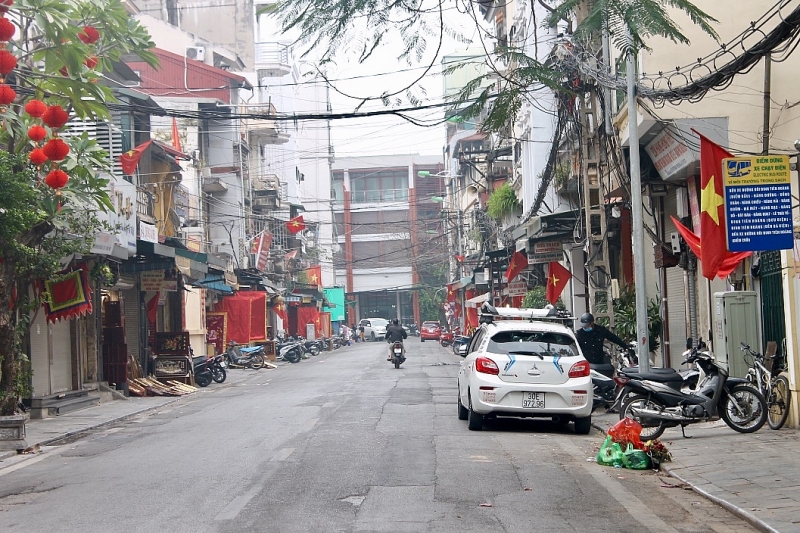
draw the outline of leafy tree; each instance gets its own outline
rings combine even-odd
[[[470,29],[449,26],[445,12],[455,9],[468,14],[474,19],[479,33],[483,34],[481,9],[492,2],[461,0],[283,0],[277,4],[261,8],[260,13],[276,13],[285,31],[299,33],[301,40],[308,44],[308,53],[320,54],[322,63],[333,62],[339,50],[352,50],[361,63],[386,43],[402,43],[397,58],[409,62],[418,61],[431,49],[441,50],[444,35],[466,42]],[[597,36],[602,29],[608,29],[614,44],[624,55],[648,49],[646,40],[657,35],[686,45],[690,42],[670,17],[670,8],[684,13],[704,32],[716,38],[711,24],[716,21],[688,0],[553,0],[539,2],[551,11],[545,23],[554,27],[560,20],[577,21],[574,39],[587,40]],[[558,91],[570,91],[564,85],[562,73],[526,54],[524,50],[506,45],[487,53],[488,72],[474,79],[460,91],[453,106],[465,120],[486,113],[481,123],[483,131],[500,131],[516,118],[533,89],[542,85]],[[419,99],[413,91],[440,58],[433,57],[418,78],[405,86],[388,89],[379,95],[365,96],[364,100],[382,100],[385,104],[398,103],[403,96],[413,103]]]
[[[521,307],[523,308],[538,309],[542,309],[551,304],[546,300],[546,287],[542,286],[536,286],[525,294]],[[556,303],[555,307],[558,309],[565,310],[566,308],[560,297]]]
[[[97,172],[110,166],[107,156],[89,137],[65,134],[60,131],[68,120],[85,119],[96,121],[110,118],[109,104],[115,101],[111,88],[98,82],[124,54],[135,53],[154,67],[158,61],[150,49],[154,46],[146,30],[130,17],[123,4],[117,0],[0,0],[0,41],[6,46],[0,49],[0,117],[0,282],[0,415],[14,414],[20,394],[27,393],[29,366],[23,350],[23,343],[32,317],[40,303],[36,298],[30,299],[31,288],[37,280],[48,279],[62,269],[61,259],[74,253],[86,253],[92,248],[94,236],[101,226],[96,213],[113,209],[107,191],[108,181]]]

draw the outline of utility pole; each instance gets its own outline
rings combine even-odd
[[[628,129],[629,133],[631,197],[632,209],[633,237],[632,243],[634,259],[637,346],[640,371],[645,373],[650,371],[649,348],[649,335],[647,315],[646,275],[644,257],[643,213],[639,149],[638,118],[638,108],[636,98],[636,53],[631,47],[627,60]]]

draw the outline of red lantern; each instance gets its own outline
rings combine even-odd
[[[63,171],[59,169],[55,169],[50,171],[47,175],[45,179],[45,183],[49,186],[54,189],[59,189],[65,186],[69,178],[67,174]]]
[[[99,39],[100,35],[98,31],[92,26],[84,26],[83,31],[78,34],[79,39],[86,44],[91,44],[95,43]]]
[[[9,41],[14,37],[16,30],[16,26],[12,22],[5,18],[0,18],[0,41],[5,42]]]
[[[69,115],[64,109],[57,105],[48,106],[41,118],[45,124],[52,128],[61,128],[69,119]]]
[[[69,153],[69,147],[61,138],[53,138],[46,143],[42,149],[44,154],[52,161],[62,161]]]
[[[0,49],[0,74],[4,76],[10,73],[17,65],[17,58],[10,52],[4,49]]]
[[[0,105],[8,105],[12,103],[16,98],[17,94],[9,85],[5,84],[0,84]]]
[[[41,148],[37,148],[32,150],[29,155],[29,159],[33,165],[39,166],[43,164],[48,160],[47,156]]]
[[[93,69],[97,66],[98,62],[98,58],[95,56],[91,56],[84,61],[84,63],[89,69]]]
[[[13,5],[14,1],[12,0],[0,0],[0,13],[6,13],[9,9],[10,6]]]
[[[33,125],[28,131],[28,137],[33,141],[37,143],[41,141],[47,136],[47,132],[43,126],[39,125]]]
[[[25,104],[24,110],[32,117],[40,118],[44,114],[47,109],[47,107],[45,103],[39,100],[32,99]]]

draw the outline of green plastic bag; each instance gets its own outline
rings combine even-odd
[[[624,458],[625,456],[619,444],[614,442],[610,436],[607,436],[604,442],[601,446],[596,459],[597,463],[606,466],[611,466],[620,467],[624,466]]]
[[[623,463],[626,468],[641,470],[648,469],[650,465],[650,461],[649,457],[645,451],[636,449],[633,445],[629,443],[626,450],[623,455]]]

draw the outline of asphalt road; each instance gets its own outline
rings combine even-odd
[[[601,467],[593,462],[602,435],[576,436],[570,427],[543,421],[500,420],[489,424],[483,432],[472,432],[456,417],[456,381],[460,359],[436,343],[408,340],[408,361],[398,370],[385,360],[385,343],[359,344],[273,370],[231,370],[228,381],[146,415],[54,445],[9,469],[0,463],[0,531],[37,532],[369,532],[747,532],[754,530],[740,520],[682,487],[666,475]]]

